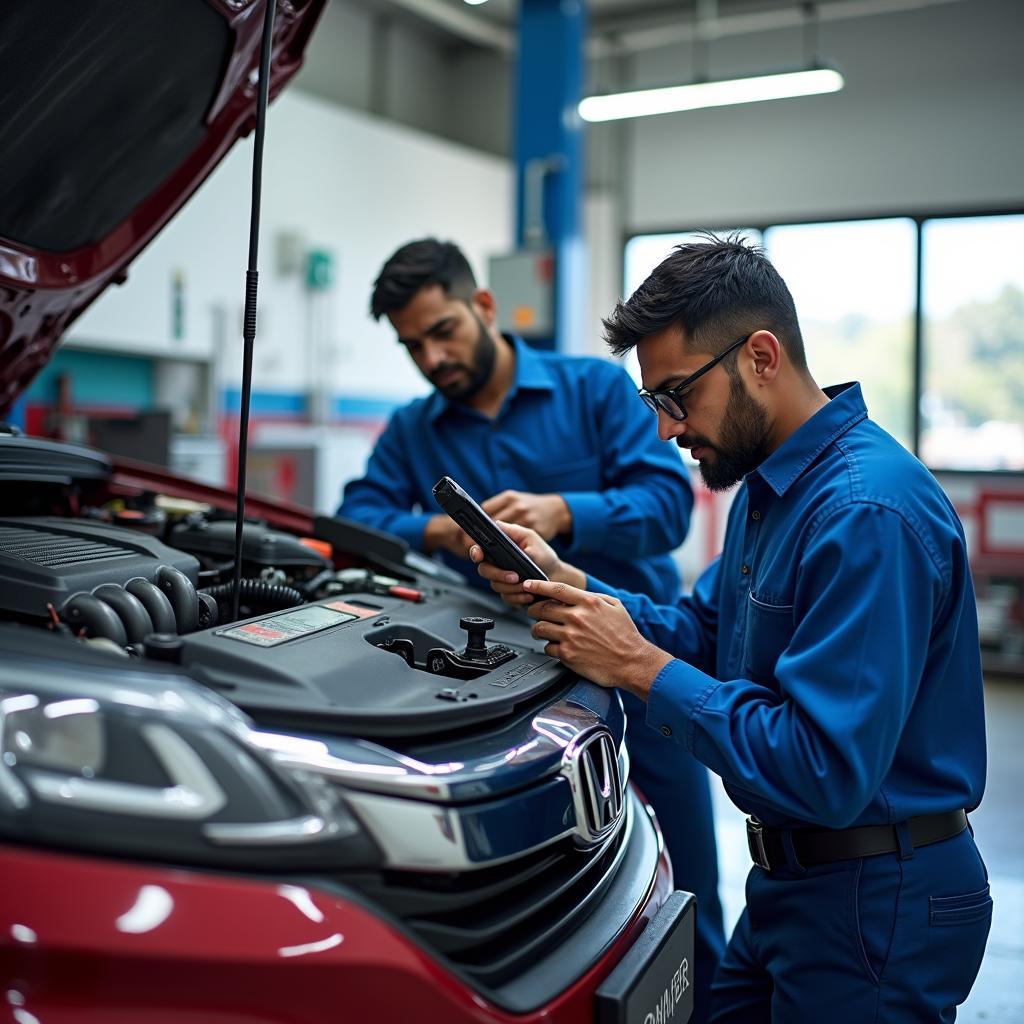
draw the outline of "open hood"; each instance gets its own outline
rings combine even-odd
[[[251,132],[255,123],[257,73],[265,0],[12,0],[6,5],[0,35],[0,64],[4,69],[5,90],[0,110],[0,145],[5,169],[0,179],[0,418],[49,359],[68,325],[112,282],[123,282],[131,262],[208,177],[236,140]],[[278,0],[269,95],[273,98],[301,66],[303,52],[326,0]]]

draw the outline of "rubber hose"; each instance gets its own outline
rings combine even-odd
[[[258,579],[242,579],[240,582],[239,601],[251,607],[257,607],[270,610],[290,607],[305,603],[305,599],[298,589],[284,585],[270,584]],[[201,593],[208,595],[218,602],[218,606],[229,606],[232,600],[233,583],[229,582],[202,589]]]

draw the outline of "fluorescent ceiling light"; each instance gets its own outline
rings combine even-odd
[[[842,75],[832,69],[814,69],[730,80],[700,83],[587,97],[580,102],[578,110],[581,117],[588,122],[599,122],[695,109],[835,92],[840,90],[844,83]]]

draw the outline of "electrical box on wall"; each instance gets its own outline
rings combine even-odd
[[[555,333],[554,314],[554,254],[550,248],[525,249],[509,254],[489,257],[489,285],[497,301],[499,327],[525,338],[550,337]]]

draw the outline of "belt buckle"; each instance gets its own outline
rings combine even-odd
[[[746,830],[749,853],[754,863],[767,871],[772,870],[764,842],[762,823],[752,816],[748,816],[746,820]]]

